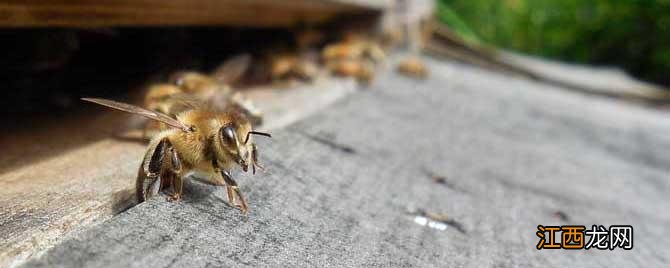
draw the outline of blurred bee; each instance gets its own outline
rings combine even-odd
[[[354,77],[359,81],[369,83],[374,77],[375,64],[382,62],[386,57],[385,53],[381,47],[373,40],[367,39],[357,34],[352,33],[345,35],[342,41],[325,47],[322,52],[322,57],[326,65],[331,72],[337,75]]]
[[[308,53],[304,53],[304,55],[300,55],[295,53],[282,53],[269,56],[270,62],[270,76],[273,81],[296,79],[306,81],[311,81],[315,79],[319,72],[319,68],[316,63],[316,60],[311,59]]]
[[[378,63],[386,59],[386,54],[379,44],[375,41],[365,38],[358,34],[350,33],[345,35],[342,41],[326,46],[322,52],[322,58],[327,62],[335,60],[352,59],[366,59],[371,61],[374,63]]]
[[[148,88],[144,98],[144,107],[168,115],[174,116],[184,111],[193,108],[191,103],[205,103],[213,109],[218,110],[226,109],[232,106],[236,107],[250,119],[253,125],[260,125],[262,122],[262,113],[248,100],[244,98],[241,94],[234,92],[229,85],[238,80],[245,72],[250,64],[251,58],[249,55],[243,54],[228,60],[215,70],[211,75],[207,75],[192,71],[183,71],[175,73],[171,76],[168,83],[154,85]]]
[[[352,77],[356,78],[360,82],[369,83],[373,80],[374,76],[374,68],[373,64],[367,61],[361,60],[339,60],[328,64],[328,68],[336,75],[347,77]]]
[[[242,77],[249,67],[251,60],[251,56],[247,54],[241,54],[227,60],[212,72],[208,75],[193,71],[182,71],[172,74],[169,79],[169,83],[177,86],[185,93],[199,95],[204,97],[208,97],[214,94],[230,94],[232,91],[231,85]]]
[[[390,26],[382,30],[380,37],[380,43],[382,47],[388,50],[402,44],[405,37],[402,28]]]
[[[397,68],[398,72],[406,76],[419,79],[426,79],[429,75],[429,71],[425,64],[417,57],[409,57],[400,62]]]
[[[172,128],[162,131],[151,140],[139,170],[136,185],[136,194],[138,201],[142,202],[158,192],[162,192],[171,187],[173,191],[168,200],[178,200],[182,197],[184,179],[194,173],[206,175],[202,177],[191,176],[202,182],[213,185],[225,186],[230,204],[240,209],[245,215],[248,211],[248,204],[239,189],[238,185],[232,177],[230,171],[236,166],[240,166],[246,173],[250,166],[254,175],[257,167],[263,169],[258,163],[258,150],[253,141],[252,135],[260,135],[271,137],[268,133],[253,131],[250,123],[244,114],[240,113],[236,110],[219,111],[213,111],[204,106],[181,112],[174,118],[168,115],[136,106],[104,99],[88,98],[83,98],[83,100],[142,116],[162,123]]]
[[[174,109],[174,102],[173,97],[183,93],[182,89],[173,84],[163,83],[155,84],[148,87],[144,96],[143,104],[145,108],[152,110],[158,111],[166,114],[170,114]]]

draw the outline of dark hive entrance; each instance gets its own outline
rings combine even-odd
[[[0,76],[4,84],[0,96],[0,112],[4,115],[57,114],[80,105],[78,98],[84,96],[94,96],[103,97],[122,96],[152,81],[162,80],[171,72],[185,69],[210,70],[232,55],[243,52],[257,54],[270,47],[294,47],[293,33],[286,29],[180,27],[176,28],[113,28],[91,29],[22,29],[0,30],[1,41],[0,46],[4,56],[0,56]]]

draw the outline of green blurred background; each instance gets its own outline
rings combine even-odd
[[[519,52],[572,62],[619,66],[638,78],[670,86],[670,0],[480,0],[438,0],[438,17],[465,39],[472,42],[496,46]]]

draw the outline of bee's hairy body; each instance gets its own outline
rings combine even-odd
[[[207,172],[213,172],[212,161],[217,160],[223,169],[228,170],[232,169],[236,163],[226,154],[222,152],[217,152],[215,148],[220,147],[220,142],[215,138],[219,129],[227,125],[235,124],[238,136],[243,137],[247,132],[251,131],[251,127],[243,116],[233,112],[225,113],[220,113],[204,110],[191,110],[180,113],[177,117],[178,120],[186,124],[194,127],[195,131],[191,132],[185,132],[174,129],[165,130],[156,135],[152,140],[150,144],[150,149],[155,148],[162,139],[167,138],[174,147],[182,161],[184,170]]]
[[[231,204],[236,206],[246,213],[247,209],[247,204],[239,190],[236,182],[231,178],[230,171],[239,164],[245,172],[250,165],[254,171],[258,167],[256,146],[249,134],[253,133],[251,125],[245,115],[235,110],[230,110],[219,112],[206,109],[193,109],[182,112],[176,116],[178,121],[189,127],[191,131],[185,131],[178,129],[169,129],[161,131],[151,140],[139,170],[137,182],[137,196],[140,201],[144,201],[157,192],[165,190],[172,185],[173,194],[169,196],[169,200],[177,200],[181,198],[183,180],[187,177],[196,179],[205,183],[220,186],[226,186]],[[147,182],[151,185],[158,184],[154,192],[147,188]],[[233,132],[226,137],[226,130]],[[235,199],[239,199],[240,204],[236,204]],[[247,137],[242,139],[237,137]]]

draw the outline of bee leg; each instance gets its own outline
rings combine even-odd
[[[241,210],[243,214],[247,214],[248,210],[248,206],[243,196],[240,191],[238,186],[236,182],[227,170],[220,169],[216,160],[213,160],[212,164],[215,170],[221,174],[221,178],[223,178],[223,181],[213,178],[209,180],[198,180],[208,184],[220,186],[226,185],[227,194],[229,201],[230,205],[234,206]],[[236,201],[238,197],[240,201],[239,205]]]
[[[226,184],[227,194],[228,194],[229,202],[241,210],[243,214],[247,214],[248,210],[248,206],[236,182],[232,177],[228,171],[222,170],[221,174]],[[235,201],[236,197],[239,198],[239,204]]]
[[[172,147],[168,139],[166,138],[160,140],[156,146],[146,152],[143,162],[138,171],[138,176],[136,182],[136,196],[139,202],[142,202],[149,198],[154,194],[163,189],[165,183],[161,175],[165,174],[163,160],[168,147]],[[156,189],[156,184],[161,185]]]
[[[183,180],[181,176],[175,176],[173,179],[174,194],[168,196],[167,199],[169,201],[177,201],[181,199],[183,188]]]
[[[256,144],[252,144],[252,162],[253,160],[252,167],[252,174],[255,174],[257,168],[261,170],[264,170],[264,167],[258,163],[258,152]]]
[[[158,193],[163,186],[163,181],[158,179],[158,177],[152,177],[148,176],[143,172],[143,168],[140,168],[138,174],[136,182],[136,194],[137,202],[140,203],[145,201],[150,198],[154,195]]]
[[[170,166],[171,180],[173,182],[174,192],[167,200],[172,201],[180,200],[183,190],[183,179],[181,175],[182,171],[182,164],[177,152],[173,147],[169,147],[167,151],[171,158]]]

